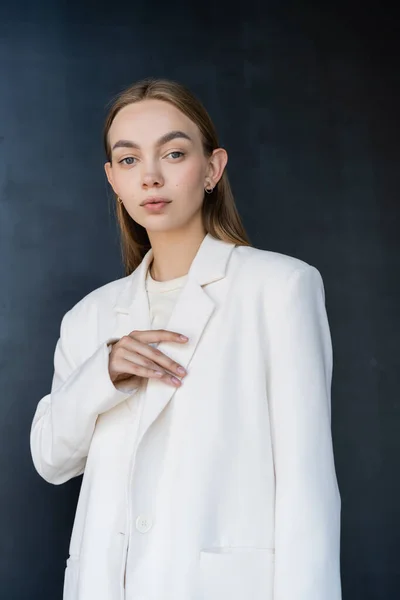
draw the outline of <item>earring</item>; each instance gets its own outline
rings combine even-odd
[[[122,201],[118,195],[117,197],[117,201],[121,204],[122,204]]]
[[[209,188],[207,188],[206,186],[205,191],[207,194],[211,194],[212,193],[214,189],[213,187]]]

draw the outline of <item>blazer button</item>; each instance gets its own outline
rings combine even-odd
[[[136,520],[136,528],[139,532],[144,533],[148,532],[151,528],[153,523],[151,518],[144,515],[139,515]]]

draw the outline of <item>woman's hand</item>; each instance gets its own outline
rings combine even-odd
[[[184,368],[157,349],[149,345],[165,341],[183,344],[187,342],[188,338],[177,333],[161,329],[162,330],[153,330],[133,331],[113,344],[109,357],[109,374],[112,382],[117,389],[119,384],[133,388],[138,386],[143,379],[155,378],[175,387],[180,387],[181,383],[178,377],[182,378],[187,374]]]

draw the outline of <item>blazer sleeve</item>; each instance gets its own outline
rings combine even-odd
[[[57,342],[54,355],[54,371],[50,393],[42,398],[37,405],[31,428],[30,439],[31,452],[34,465],[39,474],[49,483],[60,484],[83,473],[90,444],[98,415],[109,410],[132,394],[132,390],[124,391],[116,389],[109,376],[108,365],[109,349],[106,342],[100,345],[93,354],[80,365],[76,365],[68,348],[68,329],[79,328],[79,324],[74,322],[71,310],[64,315],[61,323],[60,336]]]
[[[332,346],[325,304],[324,285],[319,271],[311,266],[296,270],[288,279],[284,296],[275,308],[270,346],[268,394],[271,418],[271,428],[276,480],[275,534],[275,567],[274,600],[341,600],[340,565],[340,498],[335,470],[331,433],[331,408]]]

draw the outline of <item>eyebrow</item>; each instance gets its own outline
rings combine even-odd
[[[160,137],[156,142],[156,146],[159,147],[175,139],[180,138],[186,139],[192,142],[192,138],[189,135],[182,131],[178,130],[174,130],[167,133]],[[112,146],[112,151],[118,148],[131,148],[140,149],[139,144],[129,140],[119,140]]]

